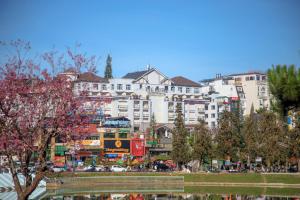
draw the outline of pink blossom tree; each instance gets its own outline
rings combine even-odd
[[[49,147],[52,138],[59,137],[67,141],[85,134],[85,130],[80,128],[86,122],[80,117],[82,112],[81,105],[85,98],[78,98],[74,97],[72,89],[72,83],[64,76],[55,74],[58,68],[71,67],[79,71],[82,66],[95,68],[95,63],[92,57],[88,59],[83,55],[73,53],[68,49],[67,57],[59,56],[53,51],[42,55],[40,59],[36,57],[32,58],[29,57],[31,47],[29,43],[19,40],[8,43],[0,43],[5,47],[14,49],[15,54],[7,56],[4,62],[0,64],[0,155],[6,156],[8,161],[10,170],[14,181],[15,189],[18,194],[18,199],[28,199],[29,195],[33,192],[43,178],[47,170],[46,161],[46,152]],[[30,171],[29,166],[34,153],[37,153],[37,161],[38,165],[34,177]],[[17,167],[13,159],[16,158],[20,161],[20,172],[25,176],[25,185],[21,185],[19,180]],[[53,71],[49,74],[47,68]],[[43,66],[48,64],[48,68]]]

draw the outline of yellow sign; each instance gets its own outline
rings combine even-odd
[[[119,148],[122,146],[122,142],[119,140],[118,139],[115,143],[115,145],[118,149]]]

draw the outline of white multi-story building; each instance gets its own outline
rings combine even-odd
[[[213,79],[208,79],[201,81],[202,85],[201,92],[204,98],[209,99],[209,103],[205,109],[205,119],[210,128],[214,128],[217,126],[220,115],[224,110],[233,111],[238,105],[241,113],[244,109],[243,106],[244,98],[238,91],[237,87],[232,83],[233,77],[224,77],[219,74]]]
[[[186,125],[193,125],[197,123],[198,119],[205,119],[205,105],[209,103],[207,100],[203,100],[200,92],[201,85],[186,78],[179,76],[170,79],[155,68],[148,68],[147,70],[129,73],[121,78],[115,78],[107,80],[92,73],[88,72],[80,74],[73,73],[68,75],[74,82],[74,94],[78,95],[83,91],[87,91],[92,101],[86,104],[87,107],[92,106],[108,116],[115,117],[123,116],[129,118],[134,131],[144,131],[149,127],[151,116],[154,116],[157,124],[164,124],[171,128],[176,117],[176,106],[179,102],[182,106]]]
[[[257,72],[250,72],[248,73],[235,74],[229,75],[229,76],[233,78],[233,82],[236,86],[238,88],[242,88],[243,91],[245,95],[244,100],[245,98],[245,109],[244,114],[249,116],[250,112],[252,103],[254,107],[254,111],[263,108],[270,109],[270,96],[268,87],[267,78],[266,74]]]
[[[238,107],[243,115],[249,114],[252,103],[255,109],[264,108],[269,108],[269,98],[266,75],[261,73],[255,73],[235,74],[227,76],[221,76],[219,73],[215,78],[201,81],[201,85],[181,76],[169,78],[156,69],[148,67],[146,70],[129,73],[121,78],[106,79],[89,72],[78,74],[71,70],[64,72],[74,84],[74,94],[78,95],[83,91],[87,91],[92,101],[86,104],[87,109],[92,106],[105,116],[118,117],[124,116],[130,119],[133,131],[144,131],[149,127],[151,118],[154,115],[156,123],[172,128],[176,114],[176,106],[179,102],[182,106],[182,111],[184,115],[185,123],[188,127],[196,124],[199,119],[204,119],[207,123],[209,127],[213,128],[217,126],[219,116],[224,109],[232,111]]]

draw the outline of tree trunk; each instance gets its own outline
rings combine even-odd
[[[300,158],[298,158],[298,163],[297,161],[298,167],[298,172],[300,172]]]
[[[247,166],[248,166],[250,171],[252,171],[250,160],[250,157],[248,153],[247,160]]]

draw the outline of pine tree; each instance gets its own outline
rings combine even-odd
[[[112,57],[108,54],[106,61],[106,66],[105,70],[104,77],[108,79],[113,78],[112,73]]]
[[[180,170],[182,165],[187,163],[189,160],[189,149],[187,140],[188,132],[184,124],[184,120],[182,112],[182,108],[181,103],[177,103],[176,108],[177,117],[176,117],[174,125],[175,125],[174,129],[172,131],[173,138],[172,143],[173,148],[172,151],[171,155],[173,160],[177,165],[178,166]]]
[[[251,107],[250,115],[246,117],[244,124],[243,131],[243,135],[245,143],[245,147],[244,150],[247,156],[247,162],[248,168],[250,165],[250,170],[251,170],[251,160],[255,159],[257,152],[256,152],[258,148],[257,143],[257,135],[258,131],[257,126],[257,118],[255,112],[254,114],[254,110],[253,103]]]
[[[217,144],[217,154],[218,152],[220,158],[228,160],[233,160],[237,161],[239,158],[239,152],[241,145],[241,138],[240,127],[239,123],[240,121],[236,115],[236,114],[232,112],[224,111],[221,115],[220,119],[219,120],[219,125],[215,139],[215,140]]]
[[[152,147],[157,144],[157,134],[155,130],[156,122],[154,114],[151,116],[150,125],[150,138],[152,141]]]
[[[194,159],[199,160],[200,164],[200,169],[202,170],[203,163],[206,162],[204,161],[210,157],[211,157],[212,151],[212,139],[211,134],[209,130],[206,125],[204,120],[200,120],[198,124],[197,124],[193,133],[194,137],[193,148],[193,155],[192,155]]]
[[[288,136],[289,142],[288,140],[289,152],[289,157],[292,158],[296,158],[298,167],[298,172],[300,172],[300,112],[298,112],[295,116],[295,125],[290,131],[289,129]]]
[[[268,79],[270,91],[274,97],[275,97],[276,101],[273,105],[275,106],[275,110],[279,112],[282,117],[287,117],[288,111],[293,110],[299,110],[300,108],[300,69],[298,69],[293,65],[288,67],[285,65],[277,65],[276,67],[272,65],[272,68],[268,70]]]

